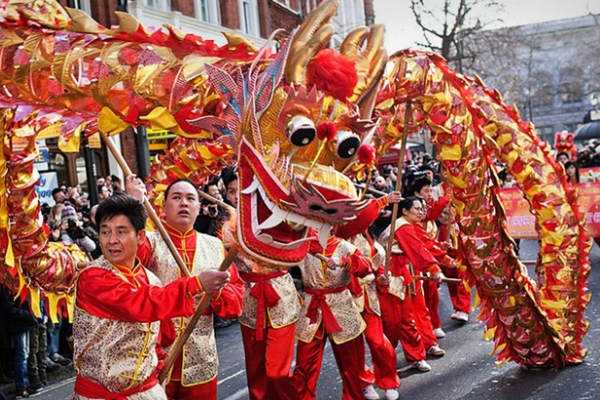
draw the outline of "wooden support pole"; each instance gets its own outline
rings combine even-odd
[[[231,212],[231,211],[235,211],[235,208],[224,202],[200,190],[198,190],[199,195],[205,199],[222,207],[226,209]]]
[[[455,283],[460,283],[462,282],[461,279],[457,278],[452,278],[444,277],[443,279],[442,277],[442,282]],[[412,279],[415,280],[423,280],[430,281],[434,279],[431,277],[418,275],[416,276],[412,276]]]
[[[402,179],[405,155],[406,151],[406,145],[408,134],[408,130],[411,111],[411,103],[409,100],[406,105],[404,121],[404,125],[401,148],[398,163],[398,171],[395,190],[400,191],[402,183]],[[384,269],[386,276],[389,270],[389,266],[391,255],[391,251],[395,234],[395,226],[398,215],[398,203],[394,203],[390,228],[390,236],[386,247],[386,251]]]
[[[149,217],[165,242],[171,253],[175,259],[183,275],[189,277],[191,275],[184,262],[181,256],[175,247],[171,239],[147,197],[144,196],[144,200],[143,203],[148,213]],[[100,136],[123,171],[126,177],[133,175],[133,174],[126,161],[116,147],[112,139],[102,132],[100,132]]]

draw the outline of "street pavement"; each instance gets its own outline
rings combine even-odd
[[[571,366],[562,370],[527,370],[514,363],[496,366],[494,357],[490,355],[494,344],[483,339],[483,325],[474,320],[475,311],[470,322],[461,327],[449,319],[452,311],[446,288],[442,286],[440,310],[446,337],[440,340],[440,346],[446,350],[446,355],[438,359],[432,358],[428,360],[432,368],[432,372],[422,373],[411,370],[401,374],[400,399],[423,400],[552,400],[556,399],[583,400],[600,399],[600,376],[597,369],[600,365],[600,327],[598,319],[600,307],[597,296],[593,296],[586,314],[591,324],[583,345],[590,351],[582,365]],[[237,323],[216,331],[221,364],[218,385],[220,400],[248,399],[244,366],[244,357],[239,326]],[[327,345],[318,387],[317,399],[341,399],[341,380],[329,345]],[[69,398],[73,387],[73,379],[71,378],[45,389],[36,399],[60,400]],[[595,244],[590,257],[592,268],[588,285],[592,293],[600,293],[600,250]],[[523,239],[520,257],[524,260],[534,260],[538,250],[537,241]],[[406,366],[400,346],[398,350],[398,367]],[[376,390],[383,396],[383,390]]]

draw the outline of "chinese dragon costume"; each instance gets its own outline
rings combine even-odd
[[[405,123],[410,132],[428,129],[441,161],[446,190],[456,209],[460,261],[471,285],[476,285],[487,338],[494,338],[497,362],[513,361],[529,366],[560,368],[583,360],[587,351],[580,345],[590,323],[583,316],[590,297],[587,288],[589,244],[573,190],[566,184],[564,171],[551,157],[549,147],[537,137],[531,123],[522,121],[516,108],[506,105],[498,92],[489,89],[478,79],[455,73],[439,55],[408,49],[386,56],[383,26],[361,27],[349,33],[338,51],[326,48],[334,29],[328,22],[337,9],[337,0],[323,1],[288,38],[281,40],[277,51],[268,45],[258,49],[238,35],[227,35],[224,47],[169,26],[150,33],[129,14],[119,13],[120,25],[109,29],[99,25],[80,10],[64,9],[52,0],[3,0],[0,33],[0,135],[0,233],[2,265],[0,279],[17,291],[39,299],[40,290],[47,294],[52,310],[62,298],[72,305],[73,282],[83,255],[79,250],[47,242],[35,189],[39,176],[33,166],[36,139],[56,135],[62,148],[77,147],[81,138],[99,131],[112,136],[135,124],[170,130],[181,137],[154,167],[149,182],[154,203],[160,205],[165,184],[182,175],[199,182],[226,165],[238,164],[240,194],[235,242],[245,256],[283,269],[297,264],[306,257],[312,228],[324,243],[334,226],[352,221],[365,204],[351,180],[400,140]],[[537,282],[531,279],[515,252],[515,245],[507,230],[494,161],[499,159],[516,178],[536,217],[540,248],[536,266]],[[411,103],[409,118],[404,113]]]

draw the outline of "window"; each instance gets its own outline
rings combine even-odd
[[[258,22],[258,15],[257,4],[256,0],[240,0],[240,13],[241,29],[244,33],[257,36],[259,35]]]
[[[560,84],[560,90],[561,100],[563,104],[573,103],[582,101],[582,93],[581,86],[580,82],[566,82]]]
[[[171,0],[146,0],[147,5],[151,7],[163,10],[171,10]]]
[[[571,123],[569,124],[565,124],[564,126],[564,130],[567,130],[569,132],[575,132],[578,126],[579,125],[575,123]]]
[[[550,143],[553,143],[554,139],[554,135],[555,131],[552,126],[546,126],[542,127],[536,127],[536,131],[537,135],[540,139],[544,140]]]
[[[91,14],[90,0],[67,0],[67,7],[81,10],[87,13],[87,14]]]
[[[58,182],[61,184],[69,182],[68,167],[68,163],[66,157],[61,153],[57,152],[53,154],[51,153],[49,170],[56,171],[58,178]]]
[[[531,92],[532,99],[532,103],[533,107],[549,106],[553,104],[552,97],[552,87],[549,85],[544,85],[540,86],[533,87]]]
[[[313,9],[317,7],[317,0],[306,0],[306,13],[308,13],[313,10]]]
[[[220,5],[218,0],[196,0],[195,5],[197,12],[197,18],[204,22],[212,23],[220,25],[221,24],[220,11]]]

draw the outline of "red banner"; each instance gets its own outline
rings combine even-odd
[[[530,210],[529,203],[525,199],[522,192],[517,188],[502,189],[500,195],[506,212],[508,229],[512,237],[517,239],[532,238],[537,238],[537,234],[535,228],[535,217]],[[586,215],[586,228],[587,232],[590,237],[600,237],[600,182],[590,182],[578,184],[578,203],[580,207],[580,212]]]
[[[579,169],[579,182],[583,183],[592,182],[600,182],[600,167],[593,167],[589,168],[583,168]]]
[[[508,230],[512,237],[517,239],[528,238],[537,238],[537,234],[535,228],[535,216],[531,213],[529,204],[523,196],[523,194],[519,188],[511,188],[509,189],[502,189],[500,192],[500,196],[506,212]]]
[[[589,182],[585,183],[579,184],[578,190],[580,210],[581,212],[586,214],[586,228],[587,232],[590,237],[600,237],[600,182]]]

